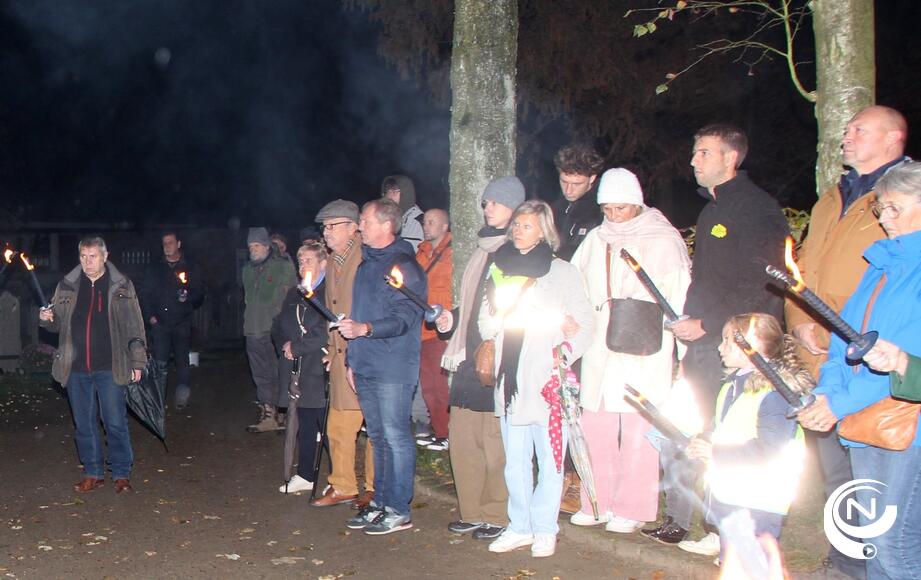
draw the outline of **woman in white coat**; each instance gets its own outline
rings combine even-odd
[[[543,201],[529,200],[520,205],[511,216],[508,241],[495,252],[495,260],[488,272],[484,304],[480,311],[479,326],[482,339],[495,339],[497,380],[496,404],[506,456],[505,478],[509,496],[508,504],[509,526],[488,548],[493,552],[505,552],[530,545],[533,557],[548,557],[555,552],[558,516],[563,480],[561,463],[565,453],[567,431],[565,425],[559,430],[551,429],[551,407],[541,392],[554,373],[554,349],[565,342],[570,363],[580,357],[591,337],[594,323],[591,310],[579,272],[570,264],[552,255],[559,243],[551,208]],[[534,486],[532,462],[536,452],[538,469],[538,485]]]
[[[604,524],[609,532],[631,533],[656,518],[658,499],[658,453],[645,436],[651,425],[624,398],[624,385],[628,384],[640,391],[653,403],[662,404],[672,385],[675,339],[663,326],[661,348],[656,352],[645,356],[614,352],[608,348],[606,338],[612,299],[631,299],[653,302],[653,298],[634,272],[620,256],[621,249],[626,249],[640,264],[676,312],[681,313],[690,281],[690,260],[683,238],[658,209],[645,206],[641,187],[635,175],[622,167],[604,172],[599,184],[598,200],[605,217],[601,225],[591,231],[573,256],[572,262],[583,274],[591,303],[595,308],[595,332],[582,361],[580,402],[583,410],[581,424],[590,450],[600,518],[581,510],[570,518],[575,525]],[[582,506],[590,505],[583,487]]]

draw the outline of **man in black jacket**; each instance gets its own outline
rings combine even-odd
[[[182,242],[176,232],[169,231],[161,236],[163,258],[150,264],[145,272],[142,298],[141,302],[146,321],[151,325],[152,355],[159,365],[166,370],[171,351],[174,355],[177,375],[177,384],[175,394],[175,403],[178,408],[185,408],[190,396],[190,371],[189,356],[193,310],[199,306],[203,299],[203,282],[201,273],[194,263],[189,262],[182,251]]]
[[[778,202],[749,179],[746,172],[738,169],[748,150],[747,138],[740,128],[725,124],[713,124],[700,129],[695,136],[691,163],[701,196],[710,200],[698,216],[691,282],[683,311],[690,317],[671,326],[676,337],[687,344],[687,352],[682,361],[683,375],[691,385],[705,425],[710,424],[723,376],[721,360],[717,350],[725,322],[732,316],[752,312],[768,313],[783,321],[783,294],[769,283],[770,278],[765,274],[765,264],[783,264],[784,239],[789,233],[789,228]],[[681,541],[687,533],[688,522],[677,524],[671,520],[680,513],[691,514],[693,500],[680,491],[681,486],[669,487],[682,468],[665,459],[675,455],[663,449],[662,458],[667,500],[666,521],[663,526],[642,533],[663,543],[674,544],[687,551],[710,555],[720,553],[717,535],[711,532],[699,542]]]
[[[589,231],[601,223],[602,215],[593,195],[587,195],[593,188],[604,166],[604,160],[591,146],[584,144],[575,144],[563,148],[557,153],[554,162],[558,172],[562,197],[556,200],[552,205],[556,227],[560,236],[560,247],[557,253],[560,258],[568,261]]]

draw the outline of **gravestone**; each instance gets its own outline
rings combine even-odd
[[[0,293],[0,369],[4,372],[12,372],[18,368],[22,347],[20,323],[20,308],[19,299],[8,292],[4,291]]]

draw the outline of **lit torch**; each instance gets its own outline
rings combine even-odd
[[[759,352],[753,348],[744,335],[738,330],[734,330],[733,335],[734,341],[742,350],[756,368],[770,381],[774,388],[786,401],[792,407],[787,417],[792,417],[813,403],[816,398],[812,395],[799,395],[793,391],[789,387],[771,364],[767,362]],[[749,334],[751,334],[754,326],[754,319],[752,317],[749,328]]]
[[[793,238],[788,236],[785,245],[785,262],[792,275],[771,265],[766,266],[767,274],[788,285],[789,289],[808,305],[820,316],[825,319],[834,330],[849,342],[846,353],[848,360],[859,361],[874,345],[878,338],[878,332],[870,331],[863,334],[859,333],[839,316],[834,310],[807,287],[793,258]]]
[[[181,285],[177,292],[179,302],[185,302],[188,297],[188,290],[187,286],[189,281],[186,271],[181,271],[177,273],[177,278]]]
[[[188,284],[189,282],[187,275],[185,271],[184,271],[177,273],[177,277],[183,286]]]
[[[34,270],[35,266],[30,262],[26,254],[20,251],[20,259],[29,273],[34,287],[40,299],[40,308],[46,309],[51,307],[48,302],[39,283]]]
[[[304,297],[322,316],[328,320],[330,329],[336,327],[340,321],[344,318],[344,315],[335,315],[323,304],[315,299],[312,281],[312,274],[309,270],[304,277],[301,283],[298,287]]]
[[[630,267],[636,274],[638,278],[643,285],[652,296],[663,312],[667,320],[667,325],[689,318],[687,315],[678,315],[668,302],[642,267],[632,255],[625,249],[621,249],[620,256]]]
[[[442,313],[444,309],[440,304],[430,305],[416,294],[404,286],[403,274],[397,266],[393,266],[389,276],[384,277],[385,281],[391,286],[401,292],[423,310],[425,320],[430,323],[434,322]]]
[[[4,262],[3,266],[0,269],[0,277],[5,272],[7,268],[12,262],[13,257],[17,252],[8,246],[3,252]]]

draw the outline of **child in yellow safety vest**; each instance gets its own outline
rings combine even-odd
[[[804,433],[794,417],[788,417],[789,404],[754,366],[745,353],[733,340],[733,331],[743,332],[752,347],[773,365],[789,388],[796,393],[806,392],[814,386],[814,381],[796,355],[792,337],[785,335],[778,321],[771,314],[751,313],[731,317],[724,326],[719,351],[728,373],[717,399],[711,440],[695,436],[687,450],[688,456],[699,459],[707,465],[706,481],[708,486],[709,508],[707,519],[720,528],[721,556],[733,538],[722,524],[724,518],[740,508],[748,510],[755,525],[755,535],[769,534],[779,540],[783,522],[796,491],[805,460]]]

